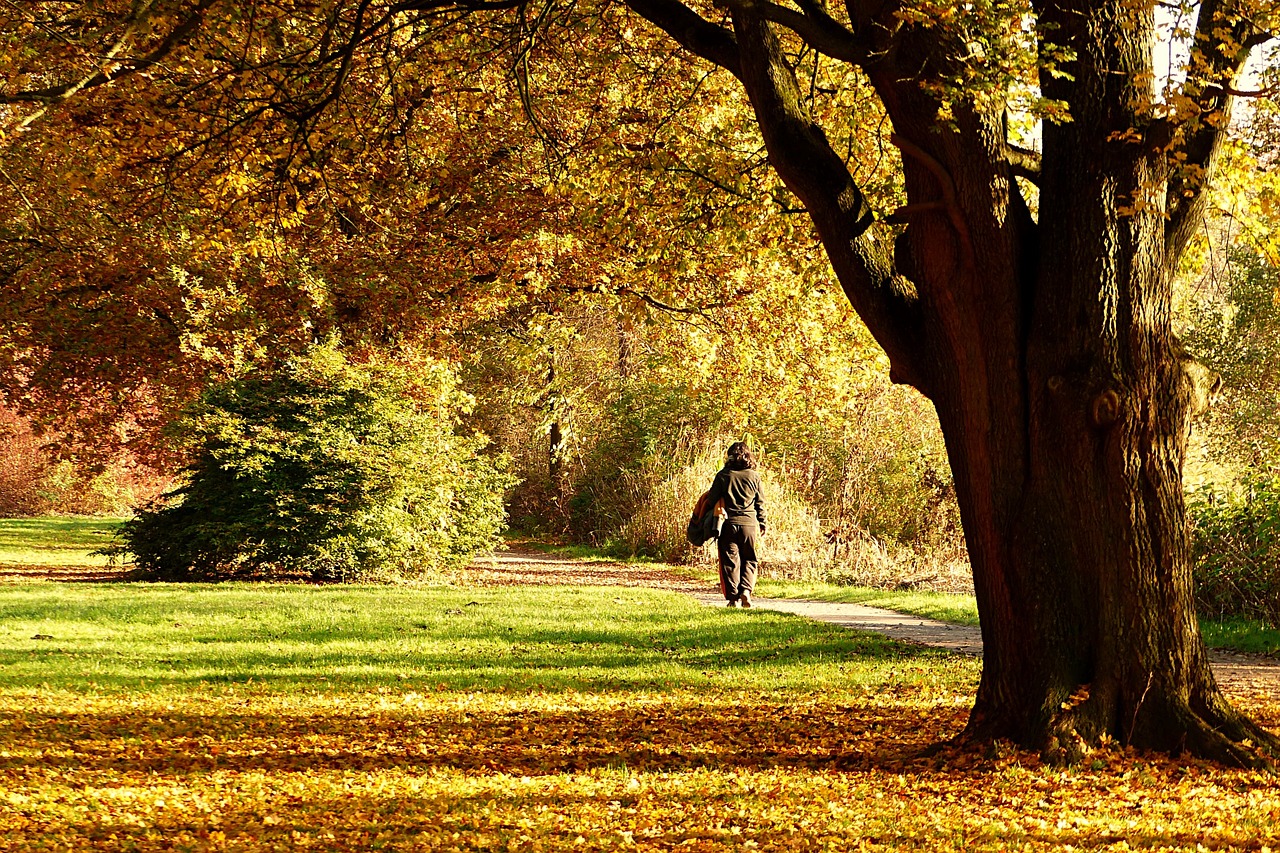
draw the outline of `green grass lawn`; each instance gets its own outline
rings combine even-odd
[[[349,693],[387,684],[466,691],[736,689],[758,693],[810,691],[815,685],[882,686],[886,678],[901,683],[939,677],[934,670],[963,680],[946,688],[968,686],[974,667],[932,651],[898,645],[879,636],[857,634],[775,613],[723,614],[682,595],[622,587],[437,588],[224,584],[41,584],[0,586],[0,689],[27,690],[188,692],[226,684],[253,684],[267,691]]]
[[[777,613],[706,607],[679,593],[626,587],[315,587],[298,584],[55,583],[0,583],[0,835],[5,850],[392,851],[729,851],[1172,849],[1280,847],[1280,793],[1272,777],[1110,749],[1071,769],[1043,766],[1036,755],[1000,744],[976,752],[946,744],[963,729],[979,674],[979,662]],[[74,555],[98,544],[92,522],[76,519],[77,547],[62,549],[52,526],[10,527],[9,553]],[[1246,698],[1245,708],[1270,727],[1280,725],[1276,707]]]
[[[113,519],[74,517],[41,517],[43,518],[0,519],[0,564],[31,566],[106,566],[107,558],[90,553],[109,544],[115,531],[123,519]]]
[[[1211,648],[1226,649],[1242,652],[1280,657],[1280,629],[1261,621],[1236,618],[1213,619],[1201,618],[1200,623],[1206,644]]]

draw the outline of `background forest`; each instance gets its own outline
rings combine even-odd
[[[333,90],[281,72],[256,73],[292,45],[289,28],[205,33],[162,74],[144,74],[81,93],[45,116],[40,134],[18,133],[36,118],[26,105],[0,105],[0,163],[9,191],[0,194],[0,365],[4,374],[0,514],[124,513],[158,495],[193,458],[191,417],[212,391],[254,375],[285,372],[319,346],[337,347],[350,365],[404,374],[404,388],[457,437],[434,461],[480,455],[501,469],[511,530],[666,561],[698,558],[683,541],[687,510],[710,481],[729,440],[748,439],[758,450],[770,498],[769,572],[855,583],[965,588],[968,566],[937,418],[925,398],[891,381],[887,360],[850,308],[802,211],[772,172],[739,90],[608,10],[577,19],[569,8],[560,24],[581,36],[575,42],[510,42],[503,32],[441,30],[395,55],[357,57]],[[1280,619],[1280,349],[1280,180],[1274,167],[1277,119],[1262,102],[1245,107],[1210,219],[1179,279],[1181,323],[1188,352],[1223,379],[1214,408],[1198,423],[1187,486],[1199,537],[1202,607]],[[849,80],[841,85],[843,146],[880,210],[891,210],[902,197],[878,106]],[[214,74],[224,42],[256,44],[262,62]],[[0,44],[0,60],[25,68],[22,44]],[[9,85],[38,88],[35,74]]]

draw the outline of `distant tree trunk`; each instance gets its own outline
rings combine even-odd
[[[558,497],[561,491],[563,446],[564,442],[561,424],[559,420],[553,420],[549,427],[548,458],[548,468],[549,476]]]
[[[548,393],[546,405],[548,420],[548,433],[547,460],[549,481],[557,507],[562,507],[564,495],[563,461],[565,450],[565,441],[562,424],[560,419],[562,402],[562,398],[556,387],[555,351],[550,350],[547,380]]]
[[[631,376],[633,355],[632,333],[629,328],[627,322],[620,316],[618,322],[618,340],[616,368],[619,379],[625,382]]]

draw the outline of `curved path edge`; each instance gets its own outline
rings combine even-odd
[[[904,642],[928,645],[971,656],[982,656],[982,639],[980,629],[973,626],[959,625],[867,605],[800,599],[770,599],[753,597],[753,608],[790,613],[814,620],[849,628],[879,633]],[[723,597],[713,595],[697,595],[697,599],[710,606],[725,606]]]
[[[858,604],[796,599],[753,598],[753,609],[790,613],[829,624],[886,635],[898,641],[941,648],[960,654],[982,657],[982,641],[980,628],[943,622],[900,612]],[[1271,702],[1280,702],[1280,661],[1265,656],[1210,649],[1209,656],[1216,679],[1228,691]],[[708,606],[725,606],[723,596],[701,593],[694,597]]]

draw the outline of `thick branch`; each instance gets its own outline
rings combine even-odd
[[[728,30],[705,19],[677,0],[625,0],[627,6],[676,40],[685,49],[741,78],[739,50],[734,34]]]
[[[399,13],[415,11],[419,12],[449,10],[455,9],[469,11],[510,10],[525,6],[529,0],[407,0],[390,6],[389,12],[394,15]]]
[[[858,63],[864,60],[866,55],[854,33],[815,4],[807,2],[803,13],[773,3],[750,0],[726,0],[725,5],[732,9],[749,10],[767,20],[789,29],[796,34],[811,48],[830,57],[852,63]]]
[[[1036,151],[1015,146],[1010,144],[1008,148],[1008,160],[1012,173],[1016,176],[1025,178],[1038,184],[1041,170],[1041,154]]]
[[[1194,96],[1198,112],[1194,123],[1184,131],[1182,150],[1186,155],[1185,168],[1171,176],[1167,190],[1166,263],[1170,268],[1176,265],[1195,230],[1206,204],[1205,189],[1212,177],[1220,148],[1229,125],[1236,80],[1247,59],[1257,31],[1250,21],[1241,17],[1224,28],[1227,3],[1222,0],[1205,0],[1198,13],[1195,42],[1197,49],[1190,62],[1203,62],[1204,88]],[[1223,49],[1228,45],[1236,45],[1236,50]]]
[[[955,185],[950,175],[942,165],[922,148],[898,134],[892,134],[891,140],[904,154],[918,161],[928,169],[938,183],[942,196],[942,206],[960,242],[962,256],[966,267],[971,271],[976,271],[975,253],[970,232],[956,198]]]
[[[794,72],[768,23],[744,8],[731,11],[743,61],[741,78],[756,115],[772,164],[788,188],[805,203],[848,299],[892,359],[895,380],[911,384],[927,393],[927,376],[920,366],[923,339],[913,291],[893,267],[892,242],[887,235],[876,235],[871,207],[821,129],[807,112]]]

